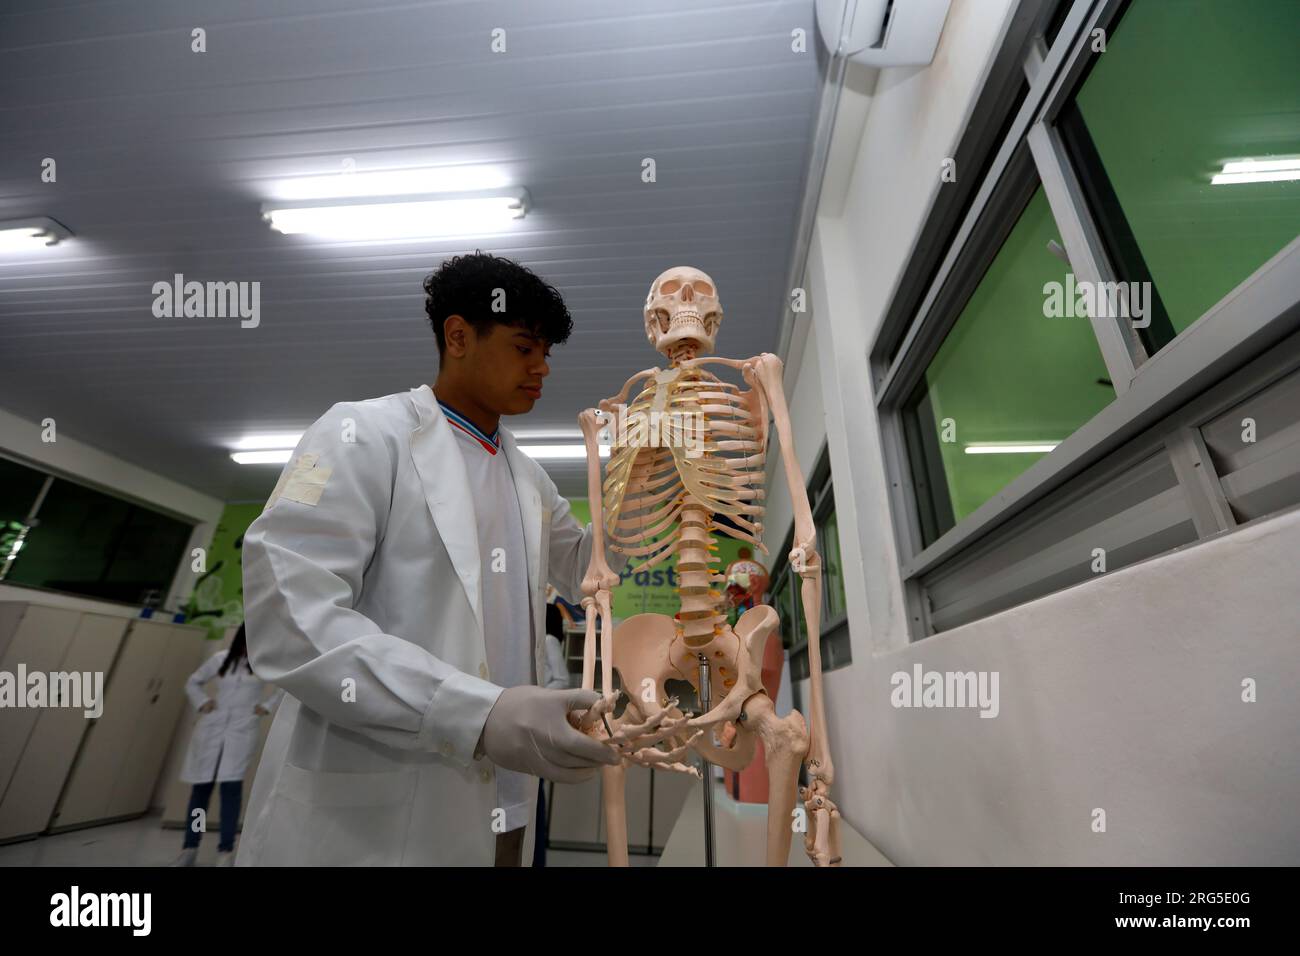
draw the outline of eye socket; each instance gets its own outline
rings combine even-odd
[[[659,288],[659,294],[672,294],[681,286],[681,282],[675,278],[664,282]]]
[[[691,284],[695,293],[707,296],[712,296],[715,292],[710,284],[701,280],[694,280]]]

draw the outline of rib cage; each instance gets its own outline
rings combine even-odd
[[[766,406],[758,392],[741,392],[735,385],[721,381],[705,369],[697,366],[658,372],[625,410],[623,444],[615,444],[605,470],[602,495],[607,534],[615,547],[639,560],[632,572],[649,569],[677,554],[682,598],[681,620],[688,642],[705,639],[721,621],[719,592],[711,587],[724,578],[711,567],[716,541],[707,533],[713,530],[756,545],[761,529],[766,432]],[[716,514],[724,514],[739,527],[713,523]]]

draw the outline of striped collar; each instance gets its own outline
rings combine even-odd
[[[491,435],[487,435],[466,417],[435,396],[435,400],[441,408],[450,425],[476,440],[482,448],[490,454],[496,455],[500,448],[500,430],[499,426]]]

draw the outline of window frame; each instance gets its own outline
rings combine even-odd
[[[1116,392],[1115,400],[976,510],[925,547],[905,436],[907,401],[1040,181],[1044,190],[1072,271],[1079,281],[1112,282],[1118,279],[1056,124],[1097,55],[1089,43],[1094,29],[1110,30],[1130,0],[1073,0],[1049,50],[1040,32],[1059,8],[1036,5],[1035,33],[1028,37],[1009,30],[997,59],[1005,62],[1008,47],[1019,52],[1029,88],[955,232],[944,228],[944,212],[936,201],[917,245],[940,261],[914,260],[893,291],[890,308],[866,355],[874,389],[911,640],[933,635],[923,581],[1169,415],[1183,410],[1214,385],[1293,332],[1300,317],[1300,237],[1290,242],[1154,355],[1149,355],[1132,323],[1118,316],[1089,319]],[[1225,530],[1216,493],[1219,484],[1204,444],[1184,423],[1164,441],[1197,524],[1198,539]],[[983,116],[977,108],[962,138],[963,143],[990,125],[1001,126],[1007,102],[994,99]],[[935,241],[936,230],[945,232],[946,242]]]

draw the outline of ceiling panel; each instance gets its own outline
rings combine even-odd
[[[721,3],[663,0],[637,8],[587,0],[531,2],[377,2],[373,0],[61,2],[7,0],[0,15],[0,220],[46,214],[69,226],[75,238],[37,254],[0,254],[0,406],[32,421],[54,416],[62,433],[225,500],[264,500],[280,469],[233,464],[226,445],[246,433],[303,428],[337,401],[370,398],[434,381],[438,356],[423,310],[421,280],[448,256],[480,248],[521,261],[561,290],[576,322],[570,343],[556,349],[544,398],[529,417],[506,422],[515,429],[574,431],[578,411],[617,391],[628,375],[661,359],[645,343],[639,311],[651,279],[670,265],[698,265],[717,280],[726,312],[718,351],[737,357],[775,348],[813,132],[821,72],[811,0]],[[273,233],[260,218],[260,205],[292,178],[344,176],[349,165],[360,173],[388,170],[486,171],[531,193],[530,213],[506,233],[387,243],[329,242]],[[261,282],[260,325],[245,329],[234,319],[157,319],[151,286],[180,272],[189,280]],[[585,494],[583,464],[547,464],[564,494]],[[190,51],[193,27],[206,29],[207,53]],[[808,52],[791,51],[791,31],[807,30]],[[43,158],[57,160],[57,182],[41,182]],[[657,182],[641,182],[641,161],[656,160]],[[492,29],[505,29],[506,52],[490,51]]]

